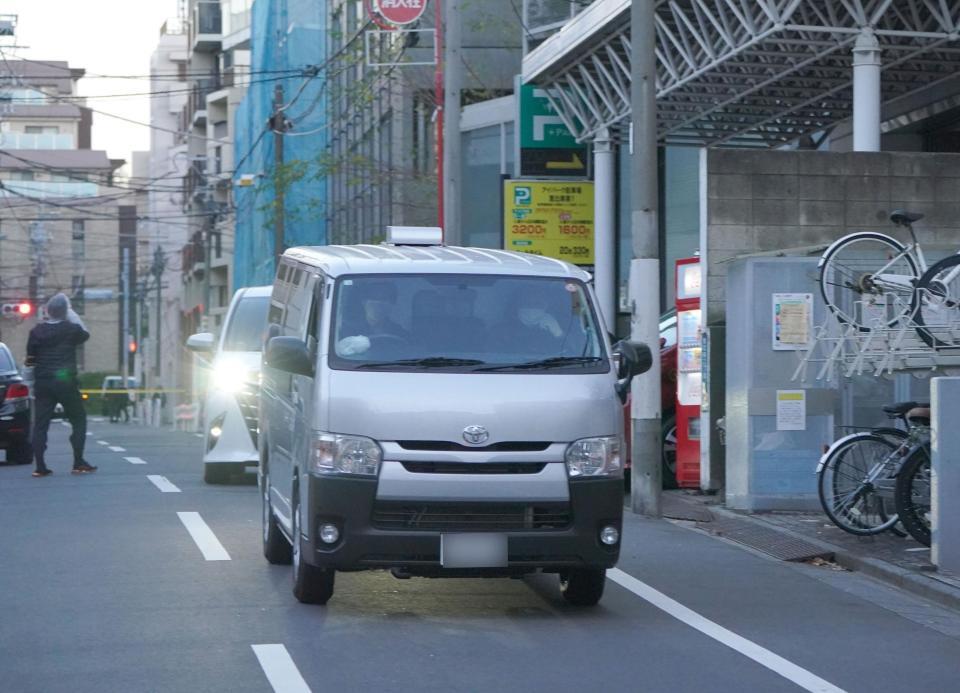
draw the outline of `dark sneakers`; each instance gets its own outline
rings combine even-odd
[[[44,469],[40,470],[35,470],[32,474],[33,477],[45,477],[51,475],[53,472],[49,469]]]
[[[72,473],[77,474],[86,473],[90,473],[94,472],[99,468],[96,466],[90,465],[86,462],[82,462],[73,466]]]

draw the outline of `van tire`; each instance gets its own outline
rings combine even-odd
[[[578,606],[594,606],[599,602],[603,594],[605,585],[605,570],[593,568],[579,568],[562,572],[560,576],[560,588],[562,596],[568,603]]]
[[[206,463],[204,466],[204,481],[208,484],[226,484],[231,478],[233,471],[233,466],[229,464]]]
[[[292,561],[292,546],[283,535],[272,509],[269,493],[269,475],[265,474],[262,478],[261,485],[262,509],[262,539],[264,556],[270,564],[289,565]]]
[[[301,550],[302,546],[299,503],[295,502],[293,513],[293,591],[294,595],[300,603],[325,605],[333,595],[335,578],[335,572],[333,568],[323,569],[312,565],[302,560]],[[293,494],[296,498],[296,489]]]

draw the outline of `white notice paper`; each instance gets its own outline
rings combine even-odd
[[[806,430],[806,421],[805,390],[776,390],[776,407],[777,431],[801,431]]]

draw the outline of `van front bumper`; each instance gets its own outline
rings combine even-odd
[[[622,531],[623,483],[621,479],[575,480],[569,484],[570,498],[567,504],[506,502],[502,503],[428,503],[417,501],[385,503],[376,499],[377,480],[340,477],[317,477],[310,475],[304,500],[310,529],[308,541],[304,539],[302,556],[311,564],[343,571],[376,568],[398,568],[414,574],[494,574],[530,572],[539,569],[549,572],[578,567],[612,568],[618,560],[620,545],[606,546],[599,541],[601,528],[611,525]],[[456,534],[471,531],[504,533],[508,542],[508,567],[495,569],[444,570],[440,560],[441,534]],[[341,535],[334,545],[325,545],[318,538],[320,525],[334,523]]]

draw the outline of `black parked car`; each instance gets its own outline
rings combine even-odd
[[[14,464],[30,464],[32,455],[30,443],[31,423],[31,405],[30,388],[21,376],[12,354],[5,344],[0,343],[0,448],[6,449],[6,462]]]

